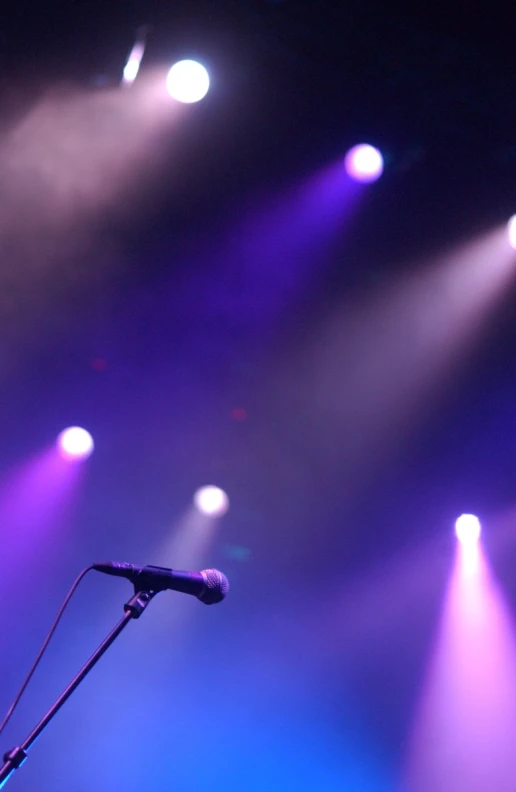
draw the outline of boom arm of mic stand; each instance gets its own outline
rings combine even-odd
[[[4,763],[0,770],[0,789],[2,789],[12,775],[26,760],[28,751],[52,719],[90,671],[96,664],[131,620],[139,618],[156,593],[151,591],[137,591],[134,595],[124,606],[124,616],[113,629],[73,679],[67,687],[20,746],[14,748],[3,755]]]

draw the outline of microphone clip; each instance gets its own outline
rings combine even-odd
[[[137,619],[139,618],[156,594],[156,591],[143,590],[138,586],[134,585],[135,592],[132,598],[124,604],[124,613],[130,613],[132,618]]]

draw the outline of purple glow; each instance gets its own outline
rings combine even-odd
[[[508,231],[509,243],[512,248],[516,249],[516,214],[509,220],[508,227]]]
[[[57,444],[61,455],[67,459],[85,459],[90,456],[94,448],[94,444],[93,439],[89,433],[85,429],[78,427],[70,427],[60,433],[57,440]]]
[[[351,178],[357,181],[367,183],[373,182],[379,179],[383,172],[384,167],[383,158],[378,149],[368,144],[358,144],[347,152],[345,159],[345,167],[348,174]]]
[[[437,643],[416,720],[407,770],[407,787],[413,792],[468,792],[485,788],[478,779],[489,779],[488,787],[501,792],[511,792],[516,786],[516,773],[513,760],[513,738],[516,728],[516,646],[511,617],[479,544],[473,546],[478,560],[473,573],[463,546],[458,547],[456,563],[446,597]]]
[[[204,515],[212,517],[219,517],[225,514],[229,508],[229,500],[227,494],[221,489],[215,486],[206,486],[197,490],[194,496],[194,503],[197,509]]]
[[[469,514],[463,514],[456,520],[455,529],[457,537],[461,544],[470,546],[476,544],[480,538],[481,530],[481,525],[479,519],[475,515]]]
[[[55,560],[60,551],[60,539],[69,522],[84,469],[83,465],[74,465],[64,458],[59,447],[54,445],[25,462],[0,480],[0,523],[2,527],[3,559],[6,566],[0,582],[0,590],[5,591],[19,572],[19,565],[23,564],[26,571],[30,567],[37,576],[48,562]]]

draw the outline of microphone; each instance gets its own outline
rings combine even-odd
[[[174,570],[150,565],[142,567],[127,563],[110,561],[93,564],[93,569],[103,573],[126,578],[132,582],[137,590],[157,592],[165,590],[171,590],[194,595],[202,602],[206,604],[215,604],[223,600],[229,591],[229,582],[225,575],[216,569],[209,569],[198,572]]]

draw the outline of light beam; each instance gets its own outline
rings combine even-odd
[[[503,792],[512,792],[516,784],[513,737],[516,730],[516,643],[511,620],[501,593],[493,578],[480,544],[473,545],[476,555],[476,565],[472,567],[470,553],[471,545],[458,543],[456,561],[445,602],[437,643],[415,722],[407,774],[407,788],[414,792],[477,792],[488,788]]]
[[[137,41],[133,47],[123,71],[123,80],[124,84],[132,84],[136,78],[138,74],[145,49],[145,43],[142,41]]]

